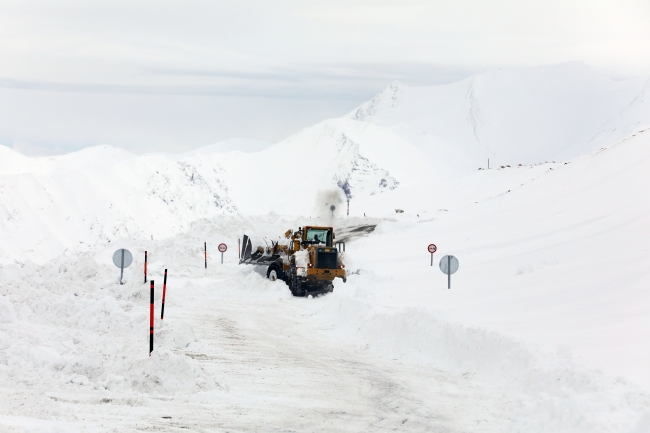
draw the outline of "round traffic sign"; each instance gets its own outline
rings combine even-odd
[[[130,251],[126,249],[118,249],[113,256],[113,263],[119,268],[124,268],[129,267],[133,260],[133,257]]]
[[[437,246],[434,244],[430,244],[428,247],[428,252],[432,254],[436,252],[437,250]]]
[[[224,243],[220,243],[222,244],[219,244],[218,248],[219,252],[220,252],[224,253],[227,249],[227,245]]]
[[[455,256],[451,255],[445,255],[440,261],[439,265],[442,272],[446,274],[453,274],[458,270],[459,266],[459,261]]]

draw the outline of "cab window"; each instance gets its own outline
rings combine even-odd
[[[332,241],[331,232],[329,229],[323,229],[307,228],[306,240],[316,243],[323,244],[329,247],[333,246],[332,245]]]

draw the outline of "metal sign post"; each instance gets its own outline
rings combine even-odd
[[[118,249],[113,256],[113,263],[118,267],[119,267],[121,271],[119,284],[122,285],[123,272],[124,268],[128,267],[132,263],[133,257],[129,250],[123,249]]]
[[[219,243],[218,249],[221,253],[221,264],[223,264],[223,255],[227,250],[227,246],[225,243],[221,243],[220,245]]]
[[[431,266],[433,266],[433,255],[437,250],[437,246],[434,244],[430,244],[428,247],[428,252],[431,253]]]
[[[450,276],[458,270],[459,266],[459,261],[455,256],[451,255],[445,255],[441,260],[439,265],[442,272],[448,275],[448,289],[450,289]]]

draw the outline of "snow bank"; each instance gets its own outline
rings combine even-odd
[[[308,305],[313,318],[329,331],[333,338],[351,343],[385,358],[402,362],[424,364],[434,369],[473,378],[478,383],[486,383],[496,393],[506,395],[517,403],[509,431],[598,432],[629,432],[643,421],[650,408],[650,395],[620,379],[613,379],[574,363],[568,349],[560,349],[557,354],[544,352],[522,342],[484,329],[453,322],[423,309],[392,309],[378,306],[371,289],[377,283],[371,275],[351,276],[346,287],[338,284],[333,294]]]
[[[3,295],[0,299],[0,322],[14,322],[16,319],[16,314],[12,303]]]
[[[61,256],[44,266],[27,263],[22,268],[16,265],[0,266],[0,305],[0,378],[5,386],[43,386],[49,389],[65,389],[77,386],[99,391],[119,391],[132,390],[148,393],[196,392],[215,388],[214,378],[208,376],[193,358],[173,352],[198,341],[188,324],[167,318],[161,330],[162,323],[156,318],[156,349],[151,357],[148,356],[148,285],[136,284],[128,271],[125,286],[117,285],[116,269],[96,263],[92,256],[85,254],[80,256]],[[159,303],[160,292],[158,288],[157,299]]]

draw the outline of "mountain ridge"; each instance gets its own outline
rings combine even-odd
[[[171,236],[185,230],[194,221],[219,215],[262,215],[272,212],[288,215],[318,215],[320,191],[334,192],[339,202],[352,200],[352,214],[363,215],[363,209],[375,209],[383,215],[407,202],[425,211],[425,201],[460,193],[469,203],[475,192],[461,190],[474,183],[462,181],[476,176],[477,168],[487,168],[488,156],[492,167],[540,164],[562,155],[565,161],[617,142],[650,123],[649,82],[634,81],[613,82],[580,62],[538,68],[493,70],[447,85],[413,88],[394,81],[372,99],[339,119],[329,119],[304,129],[274,145],[252,152],[222,152],[221,147],[212,145],[179,155],[158,153],[138,155],[105,144],[54,157],[27,157],[0,145],[0,231],[8,240],[0,252],[0,259],[7,261],[14,255],[35,257],[45,241],[57,254],[68,248],[88,247],[121,236],[141,238]],[[511,173],[478,176],[506,191],[527,180],[529,175]],[[503,154],[515,162],[504,163]],[[50,251],[41,258],[52,257]]]

